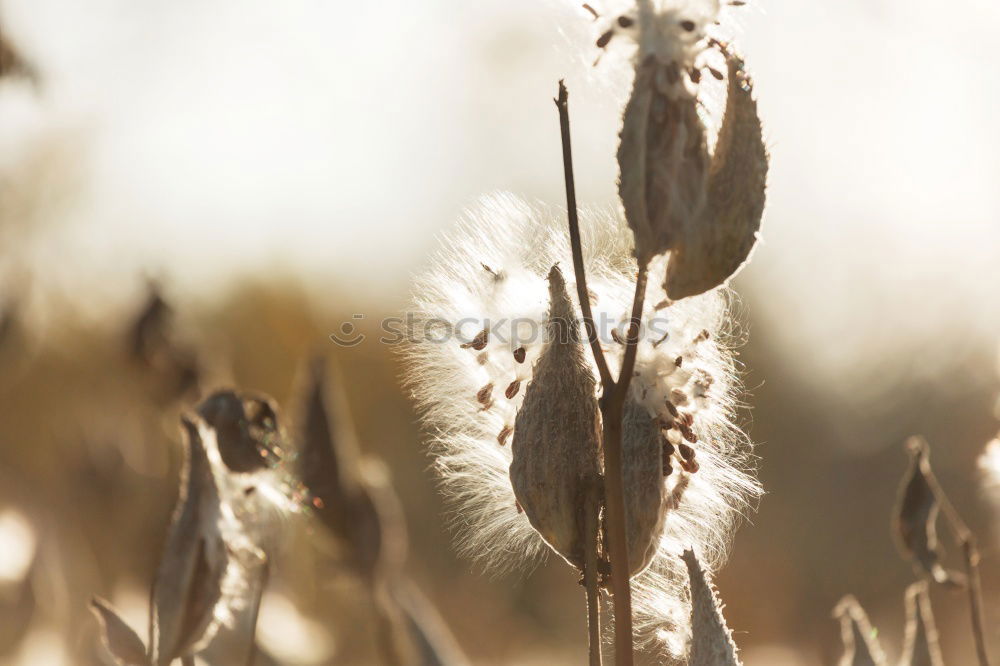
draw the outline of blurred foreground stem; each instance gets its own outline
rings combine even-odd
[[[986,646],[984,614],[979,569],[979,556],[975,537],[944,492],[932,470],[927,473],[927,481],[939,504],[955,540],[961,545],[967,578],[966,583],[969,601],[972,629],[979,666],[991,666]]]
[[[646,266],[639,266],[627,345],[618,382],[613,379],[599,341],[591,307],[583,259],[573,172],[568,107],[568,93],[564,83],[560,81],[556,105],[559,112],[569,228],[577,291],[589,343],[601,378],[602,390],[600,405],[602,415],[605,474],[605,523],[608,543],[607,550],[610,558],[615,627],[615,662],[617,666],[633,666],[631,601],[628,564],[628,547],[626,539],[622,468],[622,418],[624,404],[634,367],[638,336],[638,319],[642,311],[646,282]]]

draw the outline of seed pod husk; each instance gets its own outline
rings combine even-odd
[[[228,559],[227,549],[219,529],[221,504],[218,490],[198,425],[185,417],[181,422],[185,433],[186,455],[181,484],[181,492],[171,524],[165,549],[154,581],[150,633],[151,663],[155,666],[166,666],[176,659],[193,653],[210,639],[215,607],[222,597],[222,583]]]
[[[688,570],[691,600],[691,623],[692,637],[688,665],[693,666],[741,666],[731,631],[728,627],[722,614],[722,604],[712,582],[705,572],[696,556],[692,550],[686,550],[682,555]]]
[[[954,587],[963,585],[965,581],[962,574],[945,569],[941,563],[944,553],[937,536],[936,522],[941,508],[935,488],[937,483],[933,476],[929,460],[929,446],[922,438],[914,437],[907,442],[907,449],[910,456],[910,466],[901,485],[894,518],[893,530],[900,549],[912,563],[918,574],[938,583]]]
[[[647,567],[655,554],[663,529],[665,510],[666,488],[663,477],[663,446],[661,434],[657,422],[642,405],[630,396],[624,407],[622,426],[623,485],[627,490],[625,497],[626,536],[628,545],[630,575],[635,576]]]
[[[756,242],[764,207],[768,159],[751,84],[745,72],[743,60],[734,55],[728,55],[728,90],[727,105],[709,170],[705,208],[686,222],[682,239],[673,249],[667,269],[664,287],[668,296],[674,300],[702,293],[724,283],[734,275],[747,260]]]
[[[95,596],[91,601],[91,609],[100,624],[102,642],[111,654],[118,666],[146,666],[148,662],[145,645],[142,640],[135,632],[120,616],[110,603]]]
[[[640,264],[648,263],[652,258],[674,248],[681,241],[685,227],[701,214],[706,198],[709,161],[704,125],[697,113],[697,99],[676,82],[672,74],[678,67],[677,62],[665,63],[650,55],[637,66],[633,89],[624,113],[618,156],[620,173],[619,192],[627,221],[635,236],[635,254]]]
[[[277,408],[267,396],[224,390],[213,394],[198,405],[198,414],[215,430],[220,456],[228,469],[238,473],[248,473],[263,469],[280,459],[282,437],[278,425]]]
[[[533,527],[552,549],[577,568],[583,568],[585,543],[584,510],[588,492],[599,476],[599,413],[595,390],[596,383],[584,354],[573,305],[567,292],[565,280],[556,266],[549,273],[550,310],[547,325],[547,342],[537,361],[521,407],[516,416],[512,444],[512,460],[509,473],[515,497]]]

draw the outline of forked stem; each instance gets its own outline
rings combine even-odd
[[[566,185],[569,229],[578,297],[591,349],[601,378],[602,394],[600,405],[603,423],[603,439],[605,474],[605,523],[608,543],[606,550],[610,558],[615,627],[615,662],[617,666],[632,666],[634,659],[628,548],[626,534],[622,466],[622,422],[623,408],[635,362],[638,338],[638,328],[645,296],[646,266],[639,267],[628,338],[620,376],[616,382],[612,377],[598,337],[587,287],[576,201],[569,125],[568,94],[564,82],[560,80],[558,95],[555,102],[559,112],[564,172]]]

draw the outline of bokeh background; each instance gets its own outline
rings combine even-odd
[[[589,16],[573,2],[522,0],[342,2],[2,0],[0,35],[27,65],[0,80],[0,664],[102,664],[86,602],[94,592],[111,597],[139,628],[176,490],[179,400],[129,357],[129,335],[155,281],[173,309],[171,340],[196,356],[206,381],[268,392],[295,418],[301,363],[317,352],[335,359],[363,449],[386,460],[410,527],[409,573],[436,605],[474,664],[580,663],[585,653],[583,594],[570,571],[553,563],[524,576],[493,577],[454,557],[411,403],[399,388],[399,360],[373,338],[348,350],[327,337],[347,320],[369,331],[405,306],[410,281],[444,230],[483,193],[505,189],[554,206],[564,201],[557,120],[551,100],[560,77],[570,86],[578,192],[586,206],[615,206],[617,119],[628,83],[612,57],[596,67]],[[997,428],[1000,255],[1000,73],[988,63],[1000,9],[988,0],[759,1],[739,13],[738,39],[753,74],[773,158],[762,244],[735,283],[750,341],[741,351],[747,386],[745,424],[757,443],[766,494],[717,581],[748,666],[834,664],[840,635],[829,613],[842,594],[854,593],[866,607],[890,655],[897,655],[902,636],[902,596],[914,574],[896,553],[888,528],[909,434],[926,434],[940,480],[980,538],[992,648],[1000,651],[1000,524],[984,495],[976,459]],[[375,664],[366,612],[352,583],[292,550],[265,604],[261,640],[284,664]],[[947,664],[972,664],[969,622],[963,595],[932,591]]]

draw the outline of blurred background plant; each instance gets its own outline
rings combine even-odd
[[[578,663],[585,658],[579,591],[569,572],[545,567],[526,580],[483,577],[452,552],[412,409],[398,388],[398,361],[377,339],[379,318],[404,306],[409,274],[421,264],[439,231],[487,187],[560,202],[563,184],[551,105],[552,82],[564,75],[573,91],[578,187],[582,203],[607,209],[614,202],[615,136],[604,131],[620,108],[590,50],[588,16],[574,5],[523,0],[329,5],[211,2],[199,4],[5,0],[0,3],[0,34],[32,76],[3,67],[0,100],[0,664],[102,664],[95,621],[85,610],[92,593],[109,598],[135,628],[145,627],[148,588],[164,544],[182,460],[170,370],[158,380],[133,354],[137,321],[149,304],[151,276],[174,309],[170,346],[191,353],[202,387],[233,385],[267,393],[293,411],[300,363],[320,349],[335,361],[362,452],[379,456],[389,470],[410,535],[406,574],[430,597],[473,663]],[[737,279],[753,334],[741,354],[752,404],[747,430],[760,447],[760,478],[768,492],[716,580],[746,665],[834,664],[842,650],[829,610],[846,591],[858,595],[888,654],[902,654],[902,593],[913,580],[886,529],[901,470],[900,443],[917,431],[934,443],[935,474],[979,540],[987,618],[1000,618],[1000,529],[977,480],[976,462],[995,433],[1000,267],[999,135],[990,113],[1000,100],[1000,77],[983,64],[1000,10],[980,0],[958,0],[943,23],[940,2],[761,3],[746,15],[745,47],[775,150],[765,236],[753,263]],[[367,591],[317,561],[294,532],[285,547],[297,554],[275,575],[261,608],[259,642],[280,664],[371,663],[377,659]],[[965,594],[930,590],[945,664],[974,664]],[[369,338],[355,348],[336,347],[327,337],[349,321]],[[948,94],[928,95],[929,79]]]

